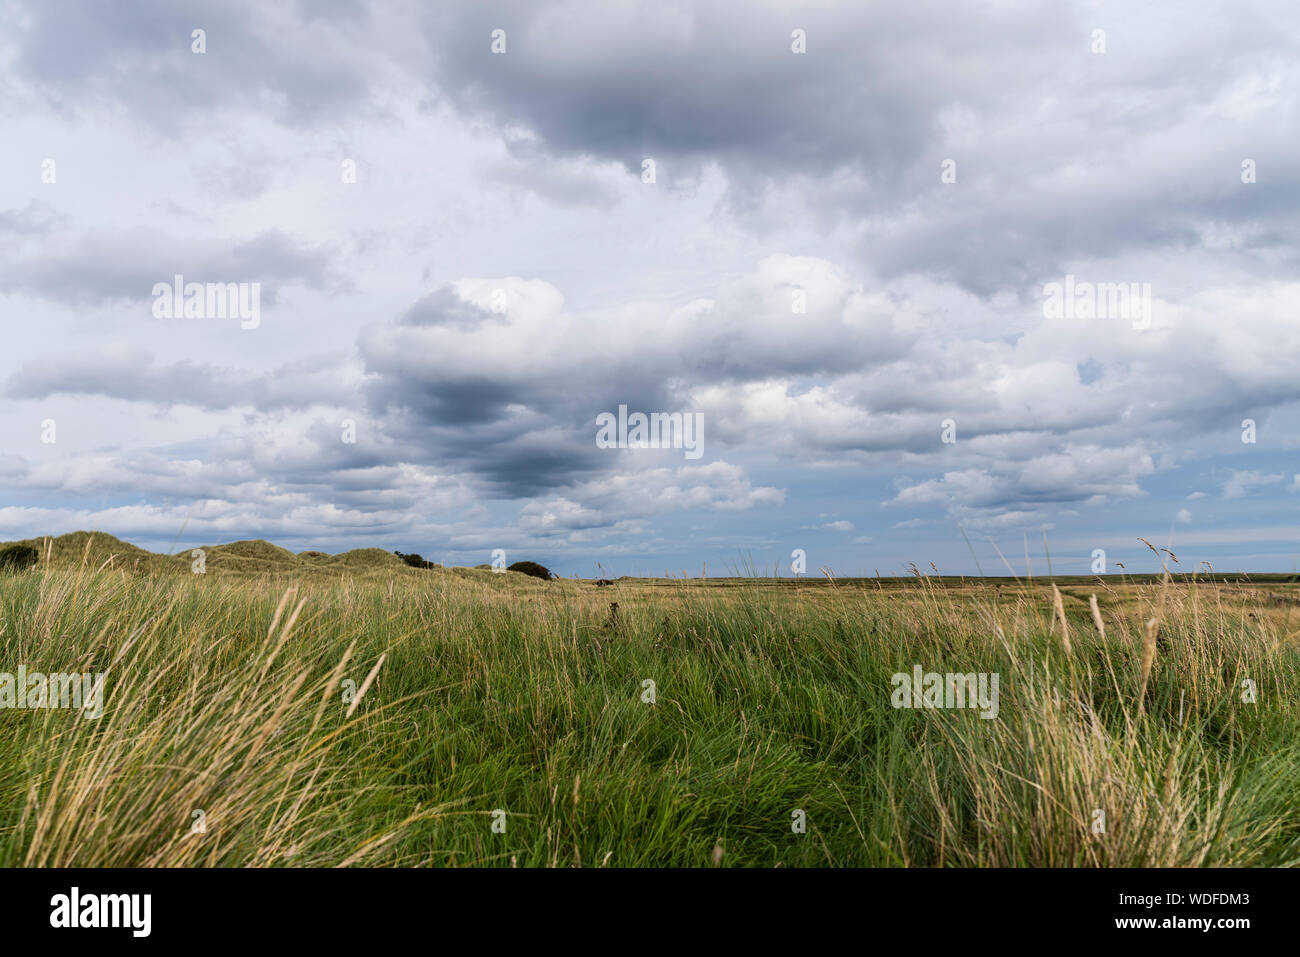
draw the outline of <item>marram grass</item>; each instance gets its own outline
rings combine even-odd
[[[195,576],[180,559],[90,560],[45,558],[35,570],[0,575],[0,671],[106,672],[103,716],[92,721],[73,709],[0,710],[0,864],[7,866],[1283,866],[1300,863],[1300,647],[1289,586],[1258,588],[1209,581],[1053,587],[1015,583],[775,584],[768,582],[587,583],[332,560],[310,570],[253,569]],[[919,664],[931,671],[999,673],[1001,706],[992,721],[971,710],[893,709],[890,676]],[[791,829],[802,810],[806,833]]]

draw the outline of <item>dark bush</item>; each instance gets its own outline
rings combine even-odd
[[[405,554],[396,550],[394,553],[408,565],[415,568],[428,569],[438,567],[435,563],[425,560],[419,555],[415,553]]]
[[[0,547],[0,570],[10,570],[21,571],[33,567],[39,560],[39,552],[35,547],[28,545],[9,545]]]
[[[521,561],[508,566],[507,570],[519,572],[548,581],[556,577],[547,569],[543,566],[537,563],[529,561]]]

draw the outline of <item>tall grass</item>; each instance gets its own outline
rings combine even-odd
[[[545,583],[488,573],[231,578],[44,565],[36,571],[0,576],[0,671],[106,671],[105,714],[92,721],[71,710],[0,710],[0,865],[330,866],[337,865],[694,866],[1291,866],[1300,860],[1300,650],[1286,615],[1250,589],[1191,584],[1055,589],[1026,585],[952,587],[919,577],[912,586],[726,584]],[[894,710],[889,677],[916,664],[933,671],[1000,673],[1000,713],[990,721],[969,710]],[[807,833],[791,830],[794,811],[806,813]],[[1242,701],[1244,678],[1255,683],[1257,702]]]

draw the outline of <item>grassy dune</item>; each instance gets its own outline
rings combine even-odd
[[[1300,862],[1300,665],[1295,584],[1183,579],[1171,582],[1070,579],[1057,606],[1051,584],[1005,580],[778,583],[768,581],[550,582],[471,569],[413,570],[386,553],[293,554],[259,542],[210,549],[206,575],[189,574],[190,558],[152,555],[105,536],[40,541],[45,558],[34,570],[0,575],[0,671],[106,672],[105,713],[93,721],[70,709],[0,710],[0,865],[253,866],[411,865],[588,866],[1290,866]],[[1000,712],[990,721],[969,710],[910,710],[891,707],[892,673],[925,670],[1000,674]],[[806,814],[807,833],[792,832],[794,811]],[[1242,680],[1253,681],[1258,700],[1243,702]],[[643,702],[647,680],[655,682],[655,704]],[[1104,638],[1088,602],[1096,594]]]

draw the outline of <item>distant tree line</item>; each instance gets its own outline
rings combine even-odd
[[[536,562],[528,561],[521,561],[508,566],[507,570],[518,572],[545,580],[552,580],[557,577],[550,570]],[[404,553],[396,549],[394,553],[408,565],[415,568],[428,569],[441,567],[437,564],[426,560],[416,553]],[[490,565],[481,565],[477,568],[490,568]]]

